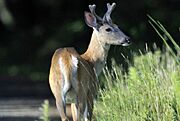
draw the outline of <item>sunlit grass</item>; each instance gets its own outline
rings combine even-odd
[[[160,50],[156,50],[153,54],[150,50],[146,54],[138,56],[134,55],[134,61],[133,65],[130,65],[128,73],[124,74],[122,73],[122,69],[115,64],[112,64],[113,68],[112,70],[106,69],[104,70],[104,74],[106,78],[106,83],[105,81],[106,88],[100,91],[100,95],[95,107],[94,115],[98,121],[176,121],[180,120],[180,66],[179,57],[167,43],[167,39],[172,42],[177,52],[179,51],[179,47],[175,41],[160,23],[153,20],[149,15],[150,23],[161,38],[165,44],[167,51],[162,53]]]
[[[108,70],[105,70],[104,73],[106,76],[106,89],[100,91],[101,93],[100,98],[96,104],[95,109],[95,116],[98,121],[142,121],[140,120],[147,121],[145,120],[152,121],[174,121],[179,120],[180,100],[179,101],[180,95],[179,96],[180,87],[180,67],[172,57],[167,53],[163,54],[159,51],[154,52],[156,53],[149,52],[145,55],[137,56],[134,57],[134,65],[129,67],[129,71],[128,74],[122,74],[121,68],[116,65],[114,66],[112,71]]]

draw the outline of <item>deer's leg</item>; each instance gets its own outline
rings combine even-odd
[[[70,103],[66,103],[66,115],[70,121],[71,119],[72,121],[72,104]]]
[[[77,87],[73,87],[75,88],[76,96],[76,103],[75,104],[73,103],[72,102],[71,107],[72,113],[73,121],[81,121],[81,120],[83,117],[86,105],[86,89],[85,91],[82,87],[81,88],[79,84]]]
[[[88,109],[88,105],[87,102],[85,107],[84,114],[84,121],[89,121],[88,114],[89,116]]]
[[[94,97],[93,99],[93,95],[90,91],[88,94],[87,104],[88,110],[88,120],[91,121],[92,119],[92,115],[94,103],[93,101]]]
[[[72,117],[73,121],[77,121],[78,120],[77,113],[78,115],[77,110],[78,112],[77,105],[75,103],[71,103],[71,107]]]
[[[66,95],[69,89],[71,88],[70,83],[67,82],[69,81],[64,81],[64,84],[61,89],[62,89],[61,94],[60,92],[60,96],[56,96],[59,98],[56,98],[56,105],[62,120],[63,121],[68,121],[68,119],[66,113]]]
[[[72,113],[73,119],[73,121],[80,121],[82,116],[83,118],[84,116],[84,121],[89,121],[88,116],[88,106],[86,102],[84,105],[80,104],[77,106],[76,104],[72,103],[71,106]]]
[[[62,89],[60,85],[55,83],[55,81],[50,81],[50,86],[56,101],[56,106],[58,110],[59,116],[60,114],[61,119],[65,119],[64,120],[66,119],[65,108],[65,104],[64,99],[65,99],[62,93],[62,90],[60,89]]]
[[[65,111],[66,108],[65,103],[63,98],[65,98],[61,96],[57,98],[56,99],[56,105],[59,113],[62,120],[63,121],[68,121],[67,117],[66,116],[66,112],[65,114],[66,110]]]
[[[83,117],[86,106],[85,99],[83,99],[83,95],[81,95],[79,96],[78,94],[76,103],[72,103],[71,106],[72,117],[73,121],[81,121]]]
[[[77,113],[78,121],[81,121],[84,116],[84,114],[86,107],[86,98],[85,100],[84,95],[79,95],[78,98],[77,109]]]
[[[83,120],[84,117],[87,116],[88,109],[87,108],[87,87],[85,86],[87,86],[85,82],[81,81],[81,84],[79,86],[80,88],[78,90],[77,97],[77,101],[78,115],[78,119],[79,117],[78,121]]]

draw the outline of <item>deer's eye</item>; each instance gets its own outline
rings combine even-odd
[[[107,32],[111,32],[113,30],[111,28],[107,28],[106,30]]]

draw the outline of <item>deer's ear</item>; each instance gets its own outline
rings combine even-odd
[[[88,12],[85,11],[84,13],[85,17],[85,21],[88,26],[95,28],[97,27],[97,22],[96,18],[92,13]]]

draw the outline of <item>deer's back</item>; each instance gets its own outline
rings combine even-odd
[[[65,75],[67,79],[71,84],[76,86],[79,83],[83,84],[83,90],[84,88],[87,92],[90,89],[94,88],[95,82],[97,82],[97,78],[94,69],[93,64],[87,60],[87,59],[80,56],[74,48],[61,48],[56,50],[53,56],[51,63],[50,73],[49,78],[49,82],[53,93],[58,96],[58,95],[60,92],[60,87],[61,89],[64,79]]]

